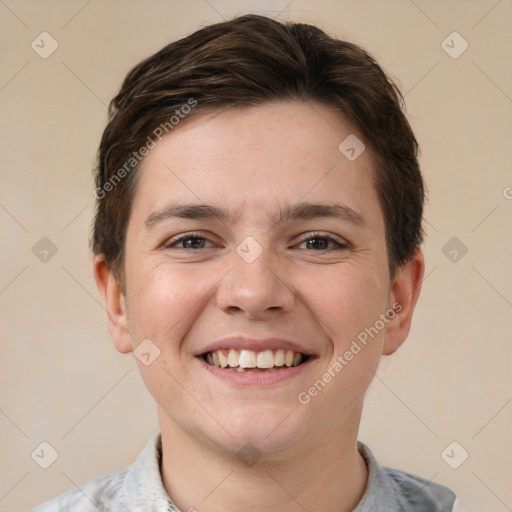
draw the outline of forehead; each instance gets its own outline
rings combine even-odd
[[[219,206],[233,211],[233,218],[242,215],[268,213],[272,206],[278,211],[282,206],[304,202],[327,202],[344,204],[375,224],[383,225],[373,181],[371,164],[368,152],[364,151],[355,159],[347,159],[344,141],[362,141],[361,135],[340,114],[323,105],[303,102],[276,102],[248,108],[233,108],[206,114],[196,114],[160,141],[142,163],[132,210],[149,215],[170,201],[202,203]]]

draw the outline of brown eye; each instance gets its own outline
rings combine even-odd
[[[301,241],[300,244],[307,244],[306,249],[311,249],[315,251],[322,251],[337,250],[346,249],[349,247],[347,244],[340,242],[334,238],[329,236],[325,236],[320,234],[314,234],[306,238]],[[333,247],[329,248],[330,243]]]
[[[173,248],[175,247],[179,249],[202,249],[206,248],[204,244],[210,241],[205,238],[199,235],[193,234],[187,234],[170,240],[169,242],[164,245],[164,248]]]

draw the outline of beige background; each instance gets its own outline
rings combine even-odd
[[[426,276],[410,338],[395,356],[384,359],[368,394],[360,435],[382,464],[407,470],[451,487],[474,511],[512,511],[512,371],[512,269],[512,153],[512,0],[279,1],[188,0],[178,1],[0,1],[0,93],[2,153],[0,199],[1,256],[0,269],[1,356],[0,361],[0,511],[20,512],[74,486],[131,463],[157,428],[155,406],[143,385],[132,357],[117,353],[110,342],[100,298],[93,280],[87,243],[93,207],[91,164],[106,120],[106,107],[128,69],[152,52],[206,24],[246,12],[264,12],[275,17],[316,23],[330,33],[365,46],[399,82],[406,96],[410,118],[422,146],[422,165],[431,195],[427,209]],[[54,464],[44,471],[31,459],[31,452],[46,440],[60,453]],[[60,47],[44,60],[30,46],[42,31],[48,31]],[[470,454],[458,469],[452,469],[440,455],[453,440]],[[440,44],[455,30],[470,44],[456,60],[449,56]],[[31,249],[44,236],[57,246],[57,253],[43,264]],[[443,247],[454,236],[469,249],[456,263],[443,254]],[[457,447],[451,460],[461,457]]]

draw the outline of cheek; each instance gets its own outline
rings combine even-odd
[[[132,296],[129,321],[133,332],[139,337],[153,339],[162,350],[174,350],[179,348],[180,335],[187,324],[187,317],[193,318],[195,308],[201,308],[207,295],[207,291],[212,285],[208,283],[212,278],[211,274],[207,276],[191,269],[177,271],[165,265],[161,265],[142,271],[135,276],[131,288]],[[168,343],[174,339],[178,343]]]
[[[158,355],[150,365],[143,364],[142,360],[137,361],[142,378],[147,388],[158,404],[163,405],[167,410],[171,405],[178,408],[183,402],[183,390],[180,384],[186,376],[187,370],[180,353],[183,341],[204,304],[204,300],[208,297],[208,291],[213,285],[211,272],[201,273],[191,268],[186,270],[182,269],[178,271],[170,265],[160,264],[145,268],[141,264],[133,275],[130,290],[129,322],[134,347],[147,338],[156,345]]]
[[[323,269],[316,269],[309,272],[303,272],[299,278],[301,294],[306,305],[312,313],[326,335],[332,339],[335,351],[343,350],[346,345],[367,327],[374,324],[384,310],[386,298],[381,282],[375,272],[371,269],[366,270],[348,262],[342,265],[328,266]]]
[[[352,265],[339,266],[335,272],[326,268],[324,278],[318,281],[318,286],[310,288],[308,295],[308,307],[314,314],[324,334],[330,341],[331,350],[315,378],[309,383],[309,387],[303,389],[297,398],[300,403],[310,406],[309,413],[311,417],[321,418],[322,427],[327,431],[339,428],[347,411],[360,402],[371,381],[378,365],[382,351],[383,330],[369,334],[367,330],[379,320],[379,315],[384,312],[385,295],[377,274],[370,270],[366,272]]]

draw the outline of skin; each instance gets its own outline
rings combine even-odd
[[[363,399],[382,355],[392,354],[406,339],[423,278],[424,262],[421,249],[390,280],[385,240],[385,226],[372,178],[368,150],[351,162],[337,148],[349,134],[362,135],[340,115],[320,104],[282,102],[244,109],[237,108],[187,119],[157,145],[144,160],[127,230],[125,265],[125,289],[119,286],[101,255],[94,259],[94,275],[108,312],[108,327],[116,349],[127,354],[148,338],[161,352],[149,367],[137,360],[145,384],[157,403],[163,450],[162,473],[165,489],[182,511],[194,507],[201,512],[266,510],[291,512],[307,510],[350,511],[358,504],[367,484],[367,469],[356,445]],[[194,354],[212,341],[236,334],[257,338],[278,337],[295,341],[315,352],[318,357],[294,377],[271,386],[243,386],[224,381],[198,365]],[[298,393],[307,391],[364,330],[397,301],[403,309],[305,406],[297,400]],[[302,201],[344,204],[365,217],[365,227],[335,218],[295,219],[276,224],[268,218],[282,205]],[[164,207],[170,200],[217,205],[241,214],[240,219],[168,219],[147,230],[143,222],[152,213]],[[264,251],[249,265],[235,250],[247,236],[252,236]],[[250,441],[262,456],[251,468],[238,459],[237,452]],[[177,235],[198,232],[204,239],[162,247]],[[336,244],[315,240],[315,231],[350,245],[336,251]]]

